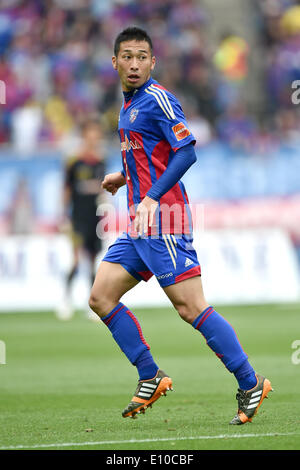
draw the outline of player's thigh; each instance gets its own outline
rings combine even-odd
[[[100,316],[104,316],[107,314],[116,306],[123,295],[138,284],[140,282],[132,276],[121,264],[104,261],[102,261],[97,271],[91,291],[89,304]]]
[[[197,316],[209,306],[205,298],[201,277],[199,276],[195,276],[163,288],[163,289],[175,308],[183,319],[189,323],[192,323]]]

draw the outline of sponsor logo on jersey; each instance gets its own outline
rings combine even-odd
[[[130,113],[130,115],[129,119],[132,124],[135,120],[139,112],[139,110],[135,108],[133,108]]]
[[[125,134],[125,141],[121,142],[121,151],[125,151],[129,152],[132,149],[140,149],[143,147],[135,140],[133,141],[129,140],[127,136]]]
[[[175,135],[177,140],[179,141],[190,135],[190,131],[187,128],[184,123],[181,122],[172,127],[172,129]]]

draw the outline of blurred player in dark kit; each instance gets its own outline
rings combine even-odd
[[[101,187],[101,182],[105,174],[104,152],[101,144],[102,140],[102,132],[99,120],[93,118],[86,121],[82,127],[82,144],[78,154],[70,158],[67,162],[65,172],[64,205],[68,231],[72,241],[73,257],[72,265],[66,277],[65,294],[63,300],[56,313],[59,319],[70,319],[73,315],[73,311],[71,299],[71,294],[72,282],[78,271],[81,255],[85,254],[89,257],[90,273],[90,281],[92,286],[94,278],[94,266],[96,257],[102,247],[102,243],[97,234],[97,227],[100,217],[96,215],[97,207],[100,202],[103,191]],[[87,310],[88,316],[92,318],[97,318],[91,310]]]

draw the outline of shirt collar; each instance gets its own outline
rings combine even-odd
[[[144,90],[154,82],[154,80],[151,76],[141,87],[136,90],[141,91],[143,91]]]
[[[133,96],[134,96],[139,92],[143,91],[144,90],[154,82],[154,80],[151,76],[141,87],[128,92],[123,91],[124,99],[126,104]]]

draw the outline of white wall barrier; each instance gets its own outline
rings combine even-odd
[[[284,231],[278,229],[222,230],[194,232],[194,246],[197,250],[202,269],[202,277],[205,293],[209,303],[219,304],[281,302],[296,302],[300,300],[300,275],[295,250],[288,236]],[[64,277],[71,262],[72,256],[69,239],[63,235],[51,235],[47,236],[13,236],[0,238],[0,312],[53,310],[57,307],[63,295]],[[122,298],[130,306],[163,306],[171,304],[153,277],[148,283],[142,282]],[[87,261],[83,260],[72,290],[73,301],[76,308],[86,308],[89,291]]]

